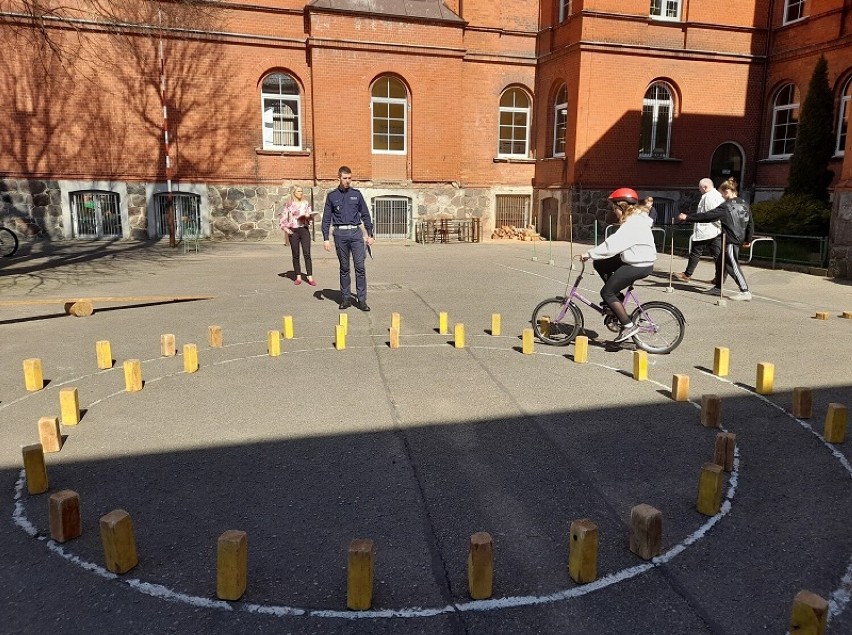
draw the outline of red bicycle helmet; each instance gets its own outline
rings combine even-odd
[[[633,205],[637,204],[639,200],[639,197],[636,191],[630,188],[620,188],[615,190],[608,196],[608,200],[614,203],[624,202]]]

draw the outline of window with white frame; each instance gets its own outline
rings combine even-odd
[[[640,158],[668,158],[670,151],[670,143],[674,104],[671,91],[668,85],[662,82],[655,82],[646,91],[643,101],[643,108],[641,120],[640,147],[639,154]]]
[[[852,101],[852,76],[846,82],[842,91],[838,108],[837,138],[835,153],[838,156],[844,156],[850,113],[850,101]]]
[[[571,0],[559,0],[559,23],[566,21],[571,12]]]
[[[784,18],[783,23],[785,24],[805,18],[804,11],[805,0],[785,0],[784,13]]]
[[[651,0],[650,7],[650,17],[658,19],[671,20],[680,20],[682,0]]]
[[[301,97],[299,87],[294,78],[289,75],[281,73],[273,73],[264,78],[262,85],[262,107],[263,145],[264,149],[289,150],[300,150],[302,146],[301,139]]]
[[[778,91],[773,102],[772,123],[769,158],[786,158],[793,154],[798,124],[798,111],[799,105],[796,99],[796,92],[794,84],[787,84]]]
[[[404,154],[407,149],[406,139],[408,102],[408,94],[406,88],[400,80],[392,77],[383,77],[376,81],[371,92],[372,126],[372,152],[378,154]]]
[[[554,123],[553,130],[552,156],[557,157],[564,157],[566,149],[567,109],[567,87],[563,84],[558,91],[554,101],[553,119]]]
[[[510,88],[501,95],[499,106],[499,129],[498,156],[505,157],[528,157],[529,143],[531,100],[525,91],[519,88]]]

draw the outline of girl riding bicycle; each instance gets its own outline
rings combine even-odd
[[[651,274],[657,257],[657,252],[651,228],[652,223],[647,208],[638,205],[639,197],[635,191],[629,188],[619,188],[611,193],[608,198],[617,214],[620,212],[620,227],[601,244],[582,255],[583,260],[592,259],[594,267],[604,281],[601,296],[604,302],[611,308],[621,325],[621,331],[613,342],[622,342],[631,338],[639,331],[639,326],[633,323],[624,308],[622,291],[637,281]]]

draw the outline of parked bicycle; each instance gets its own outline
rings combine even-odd
[[[0,257],[12,257],[16,252],[19,245],[19,240],[16,234],[11,230],[5,227],[0,227]]]
[[[562,346],[569,345],[584,328],[584,316],[576,302],[584,304],[602,316],[606,327],[613,332],[620,332],[621,324],[608,305],[595,303],[584,297],[577,289],[585,273],[585,263],[579,257],[581,268],[572,286],[566,285],[566,296],[547,299],[538,304],[532,314],[532,324],[535,335],[544,343]],[[672,304],[661,301],[651,301],[641,304],[632,285],[625,292],[624,306],[636,304],[630,319],[641,328],[632,339],[638,348],[654,354],[666,354],[674,350],[683,340],[686,322],[682,312]]]

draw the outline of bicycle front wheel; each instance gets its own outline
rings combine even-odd
[[[573,304],[565,304],[565,298],[551,298],[541,302],[534,310],[531,321],[534,333],[540,340],[547,344],[562,346],[570,344],[579,333],[583,326],[583,317],[581,311]]]
[[[637,347],[647,352],[657,354],[666,354],[675,349],[682,342],[685,332],[685,319],[681,311],[669,303],[653,301],[643,304],[635,310],[631,316],[631,320],[640,327],[640,331],[632,338]]]
[[[0,227],[0,257],[10,257],[17,251],[18,245],[18,238],[16,234],[7,228],[3,227]]]

